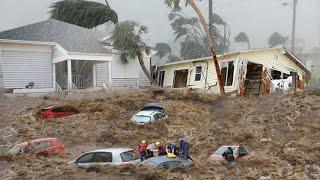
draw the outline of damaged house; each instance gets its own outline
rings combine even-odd
[[[284,91],[300,89],[304,88],[305,83],[310,73],[310,72],[301,62],[299,58],[284,48],[274,48],[270,49],[264,49],[247,51],[235,52],[218,56],[222,75],[224,79],[225,89],[226,93],[231,93],[236,92],[242,95],[255,95],[266,94],[278,91]],[[215,93],[219,94],[219,85],[212,57],[211,57],[188,60],[166,64],[157,67],[157,81],[160,87],[179,89],[192,89],[205,92]]]

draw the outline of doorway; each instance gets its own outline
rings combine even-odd
[[[260,92],[262,81],[262,75],[263,65],[254,63],[248,62],[247,66],[247,70],[245,82],[245,95],[259,95],[261,91]]]
[[[161,71],[159,73],[158,80],[158,84],[162,89],[164,81],[165,71]]]
[[[184,69],[182,70],[178,70],[174,71],[174,75],[173,88],[183,88],[187,87],[188,73],[188,69]]]

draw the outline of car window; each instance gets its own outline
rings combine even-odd
[[[240,147],[239,150],[239,154],[246,154],[248,152],[242,147]]]
[[[33,152],[38,151],[52,147],[52,142],[50,141],[39,141],[41,142],[37,142],[33,143]]]
[[[112,162],[112,153],[110,152],[97,152],[96,154],[95,152],[94,158],[94,162]]]
[[[124,152],[120,154],[122,161],[122,162],[126,162],[133,161],[139,159],[139,156],[134,156],[134,152],[133,150],[131,151]]]
[[[180,161],[167,161],[169,162],[165,162],[158,165],[159,168],[170,168],[175,167],[181,165],[182,162]]]
[[[154,116],[155,121],[156,120],[160,119],[159,113],[156,113]]]
[[[75,161],[77,162],[75,163],[89,163],[93,162],[93,157],[94,153],[88,153],[83,155]]]
[[[22,151],[22,147],[20,146],[16,146],[12,147],[9,151],[11,153],[18,153]]]
[[[151,120],[152,119],[148,116],[138,115],[136,115],[132,117],[132,120],[136,122],[147,122]]]

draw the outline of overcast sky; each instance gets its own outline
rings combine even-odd
[[[214,11],[224,18],[225,21],[230,25],[233,36],[242,31],[249,35],[253,48],[259,48],[266,47],[268,38],[275,30],[286,36],[290,36],[292,24],[292,6],[283,7],[282,2],[291,2],[294,0],[214,0]],[[166,42],[171,39],[173,39],[170,24],[168,20],[169,9],[163,4],[163,0],[108,0],[111,7],[117,11],[121,21],[130,19],[139,21],[141,23],[148,26],[150,30],[149,37],[151,43],[162,42]],[[49,17],[49,5],[58,0],[0,0],[0,31],[5,30],[40,21],[45,20]],[[299,0],[297,11],[297,38],[301,38],[305,40],[307,49],[320,44],[320,0]],[[207,14],[208,0],[203,0],[198,3],[203,11]],[[185,12],[188,16],[196,16],[190,7],[184,8]],[[94,0],[99,2],[104,3],[104,0]]]

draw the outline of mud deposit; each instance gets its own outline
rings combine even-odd
[[[0,154],[0,179],[127,179],[131,180],[140,179],[299,179],[320,179],[320,97],[317,92],[305,93],[294,95],[270,95],[258,97],[221,97],[205,94],[174,92],[159,93],[155,96],[152,91],[143,91],[112,93],[107,93],[102,92],[74,94],[61,97],[57,96],[37,97],[20,97],[8,98],[0,100],[0,136],[1,150],[5,153]],[[68,166],[66,163],[83,152],[97,148],[118,147],[124,146],[135,148],[141,140],[158,141],[178,140],[180,136],[185,136],[191,145],[190,153],[195,161],[194,166],[185,169],[159,170],[146,169],[139,167],[130,170],[129,174],[113,167],[93,167],[89,169],[82,169]],[[24,155],[9,156],[5,152],[11,145],[30,139],[49,137],[57,137],[65,146],[69,154],[33,157]],[[165,107],[169,117],[166,123],[160,122],[148,125],[143,128],[134,125],[129,122],[130,117],[140,109],[142,105],[151,102],[161,102]],[[242,145],[248,149],[251,154],[233,165],[208,161],[207,159],[215,148],[221,145]],[[71,106],[77,109],[80,113],[67,117],[48,121],[40,119],[37,114],[38,110],[50,105],[60,105]]]

